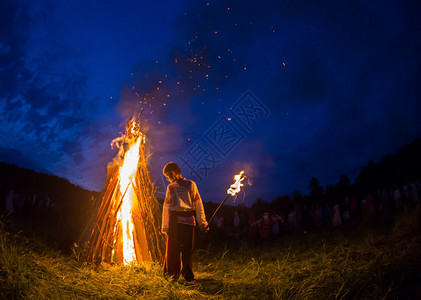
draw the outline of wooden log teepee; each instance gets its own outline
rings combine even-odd
[[[152,260],[162,262],[165,254],[165,244],[164,235],[160,232],[161,222],[161,209],[158,203],[147,166],[147,158],[145,154],[145,138],[140,132],[136,122],[130,121],[127,126],[126,134],[116,140],[120,148],[119,154],[107,168],[107,178],[100,199],[96,205],[95,211],[80,237],[79,244],[86,243],[86,250],[85,254],[87,261],[98,263],[104,262],[111,263],[126,264],[134,260],[139,262]],[[134,170],[130,175],[124,174],[126,167]],[[131,214],[125,220],[123,214]]]

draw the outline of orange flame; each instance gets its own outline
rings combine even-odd
[[[134,228],[132,217],[133,198],[135,197],[134,182],[134,177],[138,167],[140,143],[145,141],[145,137],[141,134],[135,134],[134,129],[132,126],[131,132],[127,132],[132,134],[138,135],[133,144],[131,143],[130,147],[125,154],[123,162],[119,170],[120,178],[120,191],[123,198],[120,208],[117,214],[117,221],[121,222],[122,229],[123,249],[123,253],[124,265],[136,260],[133,232]]]
[[[244,171],[242,171],[238,174],[234,175],[234,179],[235,181],[230,187],[227,191],[227,194],[229,194],[233,196],[239,192],[240,192],[242,186],[243,186],[242,182],[245,178],[244,173]]]

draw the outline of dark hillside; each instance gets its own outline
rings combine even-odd
[[[97,197],[98,193],[86,190],[78,186],[74,185],[67,180],[59,177],[21,168],[7,163],[0,163],[0,211],[10,214],[18,226],[25,230],[38,236],[48,243],[57,248],[68,250],[76,240],[81,228],[87,221],[94,201]]]

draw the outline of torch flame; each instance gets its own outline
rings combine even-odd
[[[117,214],[117,220],[121,222],[123,243],[123,252],[124,264],[128,264],[136,259],[133,234],[134,225],[132,218],[132,211],[133,199],[135,196],[134,186],[134,181],[133,179],[137,169],[139,160],[139,155],[140,143],[144,141],[144,137],[141,133],[137,138],[135,143],[131,145],[127,152],[125,154],[123,163],[119,170],[120,176],[120,191],[123,198],[121,206]]]
[[[234,179],[235,181],[230,187],[227,191],[227,195],[228,194],[233,196],[239,192],[240,192],[242,186],[243,186],[242,182],[245,178],[244,173],[244,171],[242,171],[238,174],[234,175]]]

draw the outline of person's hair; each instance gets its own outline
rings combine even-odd
[[[163,174],[171,174],[172,170],[173,172],[174,170],[175,174],[181,174],[181,170],[179,166],[176,163],[172,162],[168,162],[163,169]]]

